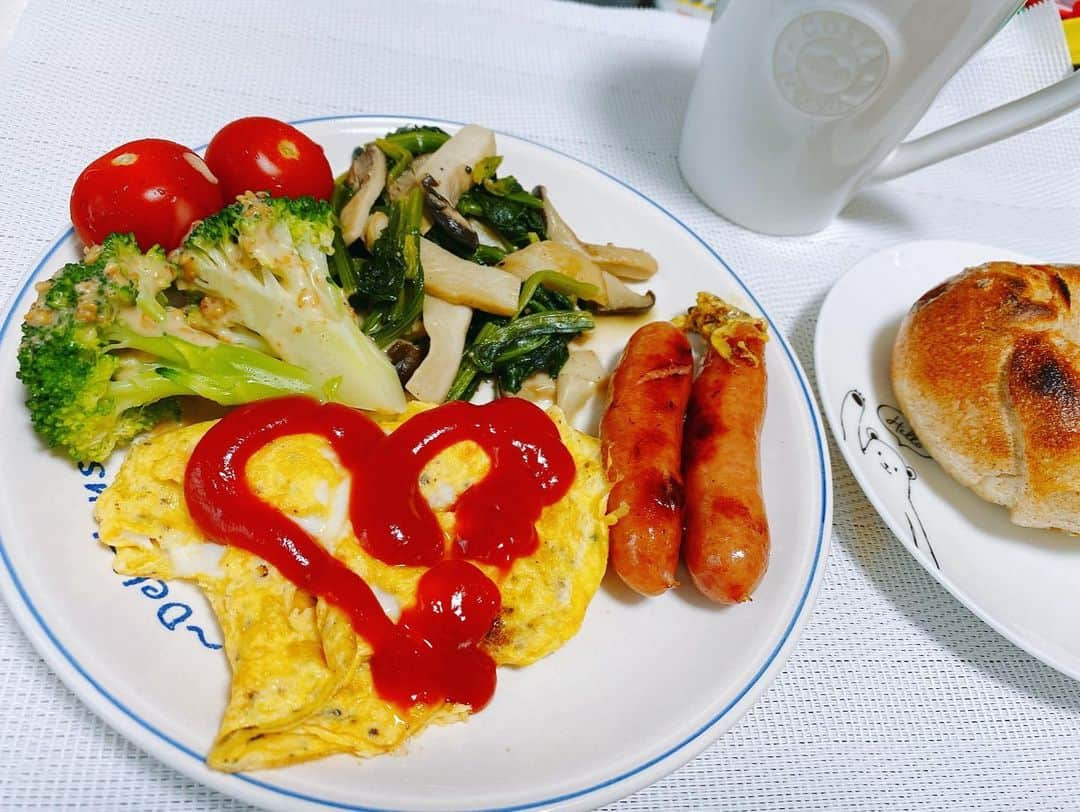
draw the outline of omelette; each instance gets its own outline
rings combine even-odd
[[[124,575],[194,581],[205,593],[220,625],[231,672],[230,689],[220,728],[207,760],[212,769],[235,771],[277,767],[338,753],[367,757],[393,751],[427,726],[467,719],[469,706],[448,703],[416,704],[406,709],[382,699],[374,689],[370,666],[371,646],[355,632],[343,610],[299,588],[255,554],[206,540],[184,506],[184,480],[187,461],[214,420],[157,433],[134,446],[96,506],[100,542],[114,550],[113,570]],[[535,525],[540,544],[532,555],[516,559],[508,570],[477,564],[501,591],[502,610],[480,646],[500,665],[525,666],[556,650],[576,633],[604,574],[608,556],[607,483],[601,465],[599,440],[572,429],[557,408],[549,412],[577,468],[572,486],[560,500],[545,507]],[[326,440],[310,433],[279,438],[255,453],[245,469],[249,485],[258,496],[296,522],[325,549],[370,584],[392,620],[416,602],[417,584],[426,568],[386,564],[364,551],[349,519],[350,476]],[[440,451],[420,472],[420,488],[450,543],[457,498],[486,475],[491,462],[479,445],[466,440]],[[429,405],[414,403],[403,416],[377,421],[386,433]]]

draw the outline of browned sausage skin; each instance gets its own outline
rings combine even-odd
[[[607,476],[612,485],[607,510],[620,517],[610,530],[611,565],[629,587],[644,595],[657,595],[678,584],[675,579],[683,522],[683,486],[680,461],[684,419],[693,377],[693,359],[689,342],[681,331],[667,322],[654,322],[639,328],[629,340],[611,381],[609,402],[601,422],[600,431]]]
[[[684,434],[682,459],[686,498],[683,556],[697,589],[712,600],[727,604],[747,601],[767,569],[770,539],[761,489],[759,463],[759,438],[766,406],[766,376],[764,348],[767,337],[765,323],[704,292],[679,324],[704,336],[708,345],[703,368],[693,385]]]

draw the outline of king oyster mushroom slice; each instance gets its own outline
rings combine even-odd
[[[585,254],[604,270],[622,279],[633,281],[642,281],[651,278],[658,269],[657,261],[653,256],[644,250],[607,244],[598,244],[584,243],[583,247]]]
[[[471,252],[476,250],[479,243],[478,235],[471,227],[468,221],[447,198],[442,195],[438,189],[438,183],[430,174],[426,174],[420,182],[425,191],[425,199],[428,211],[435,222],[457,243]]]
[[[599,304],[592,310],[599,315],[608,315],[631,314],[646,312],[651,309],[655,303],[656,297],[651,290],[643,294],[637,293],[608,271],[601,271],[607,295],[607,304]]]
[[[635,281],[641,281],[649,278],[658,270],[656,260],[646,251],[607,244],[602,245],[582,242],[553,206],[547,189],[543,186],[537,186],[532,193],[542,200],[547,237],[550,240],[581,252],[603,270],[620,278]]]
[[[462,128],[433,153],[424,164],[424,172],[432,177],[437,184],[440,194],[455,207],[461,195],[473,185],[472,170],[482,159],[494,156],[496,152],[495,136],[492,131],[474,124],[469,124]]]
[[[638,262],[648,264],[635,254],[641,254],[652,261],[652,270],[642,275],[644,269],[627,278],[646,279],[655,271],[655,260],[645,252],[639,252],[635,249],[621,249],[582,243],[576,234],[557,212],[545,187],[537,186],[532,193],[542,200],[547,234],[547,243],[557,247],[545,249],[545,253],[557,252],[562,259],[561,266],[557,264],[554,269],[580,280],[589,282],[598,286],[602,292],[595,302],[594,312],[598,314],[622,314],[639,313],[651,309],[655,302],[655,296],[652,291],[642,294],[637,293],[621,282],[616,271],[607,260],[615,258],[614,252],[624,251],[633,253]],[[528,247],[533,249],[546,243],[538,243]],[[590,250],[597,248],[606,248],[607,252]],[[619,254],[617,258],[626,259],[625,255]],[[499,267],[505,266],[506,260]]]
[[[465,306],[498,315],[511,316],[516,315],[521,283],[517,277],[500,269],[471,262],[457,256],[424,237],[420,241],[420,259],[424,274],[425,293],[452,304]],[[364,235],[365,243],[370,249],[388,223],[385,213],[378,212],[370,218]]]
[[[431,403],[438,403],[445,400],[461,362],[472,314],[471,307],[450,303],[429,294],[425,296],[423,304],[423,320],[425,329],[430,339],[429,352],[406,383],[406,389],[419,400]]]
[[[591,298],[603,307],[609,306],[609,296],[602,270],[583,253],[561,243],[551,240],[544,240],[530,245],[506,255],[497,267],[513,274],[523,281],[538,271],[553,270],[575,280],[593,285],[596,290],[595,296]]]
[[[484,245],[497,247],[504,250],[513,250],[513,246],[503,239],[500,234],[485,222],[476,218],[467,218],[470,227],[477,235],[480,244]]]
[[[532,194],[543,201],[543,209],[547,238],[552,241],[585,253],[583,244],[572,229],[561,217],[551,202],[547,189],[542,185],[534,188]]]
[[[424,172],[424,166],[431,154],[425,154],[415,157],[410,166],[387,186],[388,197],[392,203],[408,194],[418,183]]]
[[[387,180],[387,164],[385,154],[372,142],[355,155],[349,170],[348,182],[356,191],[340,212],[343,239],[348,246],[361,237],[372,207],[384,188]]]
[[[518,277],[497,268],[466,261],[425,238],[420,241],[420,257],[424,272],[425,290],[435,296],[454,304],[464,305],[498,315],[511,316],[516,315],[521,284]]]
[[[545,372],[540,371],[532,374],[523,381],[519,390],[515,393],[503,392],[504,395],[510,395],[528,400],[536,404],[545,410],[554,404],[557,390],[557,382]]]
[[[473,185],[472,170],[482,158],[496,155],[495,135],[492,131],[474,124],[469,124],[462,128],[433,152],[415,159],[412,164],[388,189],[391,201],[405,195],[428,174],[435,180],[440,194],[455,207],[461,195]]]
[[[591,350],[576,349],[571,351],[559,374],[556,383],[556,404],[571,419],[588,401],[605,377],[605,371],[596,353]]]
[[[385,212],[377,211],[368,218],[362,234],[365,245],[369,252],[373,250],[374,245],[378,238],[389,223],[389,217]]]

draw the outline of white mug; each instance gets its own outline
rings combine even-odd
[[[1080,107],[1080,72],[1033,94],[901,145],[944,84],[1024,3],[1019,0],[719,0],[684,120],[678,163],[688,185],[709,206],[729,220],[755,231],[781,235],[808,234],[824,228],[860,189],[1015,134]]]

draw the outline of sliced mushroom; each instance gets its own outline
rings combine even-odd
[[[605,371],[596,353],[591,350],[573,350],[559,373],[556,389],[556,405],[569,417],[573,417],[585,404],[594,393],[605,377]]]
[[[501,237],[499,233],[484,221],[474,218],[468,218],[468,222],[473,231],[477,234],[480,244],[497,247],[504,250],[512,250],[513,247]]]
[[[428,173],[421,181],[425,194],[427,209],[433,220],[457,243],[471,252],[476,250],[479,243],[478,235],[471,227],[468,220],[438,190],[438,182]]]
[[[517,276],[494,267],[486,266],[464,260],[423,237],[420,242],[420,257],[424,272],[425,289],[434,296],[455,304],[464,305],[498,315],[512,316],[516,313],[521,284]]]
[[[597,290],[597,294],[594,298],[599,305],[606,307],[609,303],[609,296],[602,270],[583,253],[565,245],[549,240],[545,240],[525,247],[506,256],[497,266],[513,274],[523,281],[537,271],[554,270],[578,281],[593,285]]]
[[[575,233],[559,214],[551,202],[549,194],[544,186],[537,186],[533,191],[534,195],[542,200],[547,238],[552,241],[579,251],[585,253],[584,247]]]
[[[423,306],[423,322],[431,343],[427,356],[409,379],[406,388],[413,396],[422,401],[434,403],[442,402],[449,391],[460,364],[472,315],[471,307],[450,303],[430,294],[425,296]]]
[[[657,262],[648,252],[638,249],[621,247],[610,244],[602,245],[582,242],[553,206],[546,188],[538,185],[532,193],[542,200],[547,237],[550,240],[582,252],[603,269],[621,278],[638,281],[650,278],[657,270]]]
[[[400,381],[404,385],[409,381],[422,362],[425,356],[422,348],[412,341],[398,338],[389,344],[384,351],[393,365]]]
[[[609,244],[604,245],[585,243],[583,247],[585,254],[604,270],[622,279],[633,281],[644,281],[656,273],[658,266],[656,259],[645,250],[617,246]]]
[[[423,173],[429,175],[436,181],[441,195],[455,207],[461,195],[473,185],[471,170],[483,158],[496,155],[495,135],[492,131],[474,124],[469,124],[461,129],[434,152],[429,155],[423,164]]]
[[[640,313],[650,310],[655,303],[656,297],[652,291],[648,291],[644,294],[640,294],[632,290],[616,277],[607,271],[602,271],[603,279],[607,295],[607,303],[594,308],[595,313],[603,315],[611,315]]]
[[[373,246],[378,238],[389,223],[389,216],[384,212],[378,211],[368,217],[362,236],[366,247],[369,252],[373,250]]]
[[[525,378],[518,392],[512,394],[513,396],[523,398],[540,406],[545,409],[554,403],[558,384],[546,372],[538,371]]]
[[[372,207],[385,187],[387,178],[387,164],[385,154],[373,143],[367,145],[362,151],[355,155],[349,171],[348,183],[356,191],[343,208],[340,215],[342,234],[346,245],[350,245],[361,237]]]
[[[418,183],[424,172],[424,166],[431,155],[427,154],[416,157],[408,168],[389,184],[387,191],[389,199],[393,202],[407,195]]]

